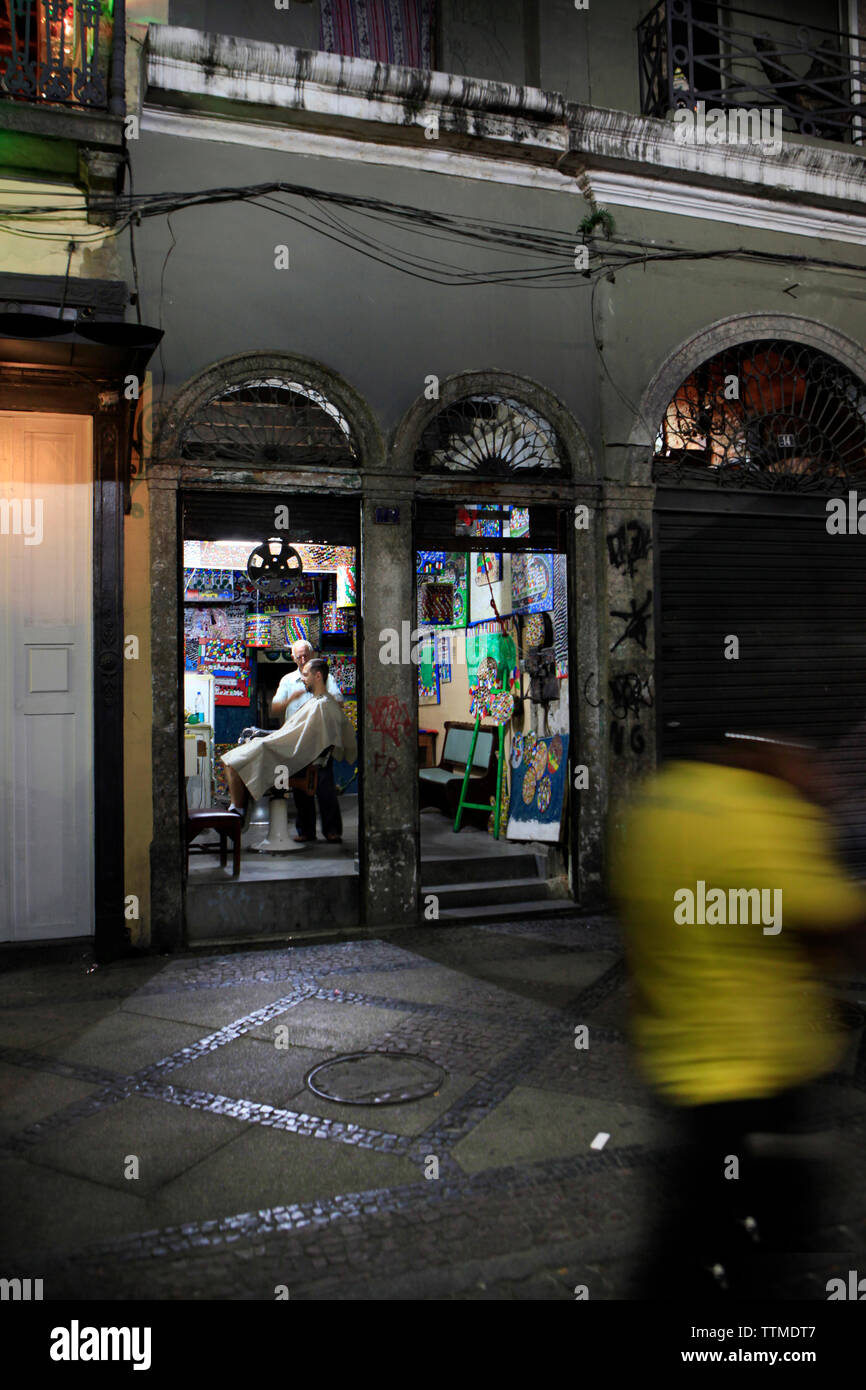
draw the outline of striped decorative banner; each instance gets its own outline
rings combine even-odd
[[[558,678],[567,677],[569,669],[568,650],[567,571],[567,556],[556,554],[554,558],[554,641],[556,661],[556,673]]]
[[[433,33],[435,0],[320,0],[320,48],[324,51],[420,69],[430,69],[433,64]]]

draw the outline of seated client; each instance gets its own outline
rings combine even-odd
[[[333,758],[353,762],[358,755],[354,728],[340,705],[328,692],[329,667],[325,660],[317,658],[308,662],[303,671],[303,681],[311,697],[277,731],[229,750],[221,759],[226,765],[231,801],[231,811],[244,815],[248,795],[258,800],[273,785],[280,769],[285,780],[313,763],[326,749],[333,748]]]

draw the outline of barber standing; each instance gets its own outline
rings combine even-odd
[[[310,642],[302,641],[292,644],[292,656],[298,669],[282,677],[271,705],[271,713],[276,719],[293,717],[303,705],[313,698],[303,681],[303,670],[315,653]],[[334,780],[332,760],[329,756],[326,766],[318,769],[317,795],[323,837],[330,843],[339,843],[342,839],[342,819]],[[296,811],[296,842],[303,843],[316,841],[316,803],[314,798],[306,793],[292,788]],[[329,672],[326,692],[342,705],[344,697],[333,677]]]

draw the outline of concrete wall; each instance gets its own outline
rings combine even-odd
[[[572,573],[578,746],[594,777],[581,799],[581,874],[598,882],[608,796],[626,789],[653,764],[653,716],[644,716],[641,739],[625,738],[622,752],[610,751],[610,681],[624,675],[653,676],[654,632],[650,621],[646,641],[611,650],[620,630],[613,617],[652,588],[651,557],[628,576],[611,561],[606,542],[625,523],[651,524],[653,492],[647,481],[660,407],[650,387],[677,349],[721,320],[763,312],[768,322],[817,324],[831,353],[834,332],[856,339],[861,332],[864,291],[849,271],[718,258],[621,267],[595,291],[583,279],[555,291],[498,285],[448,288],[409,276],[265,208],[234,202],[144,220],[136,232],[143,321],[166,330],[161,358],[153,364],[165,402],[209,364],[239,353],[287,351],[322,363],[352,385],[369,407],[382,438],[389,439],[432,373],[443,379],[472,369],[511,372],[556,392],[588,437],[594,461],[584,481],[593,523],[577,541]],[[138,481],[125,531],[125,630],[139,637],[140,661],[125,663],[126,890],[141,900],[135,940],[160,945],[160,923],[177,917],[180,852],[174,827],[179,807],[159,805],[155,840],[152,767],[176,762],[176,675],[150,649],[150,635],[171,627],[177,597],[172,555],[154,543],[175,525],[173,484]],[[632,0],[608,0],[579,12],[570,0],[442,1],[440,66],[467,74],[559,90],[572,100],[637,110],[636,23],[649,6]],[[144,132],[129,145],[137,191],[192,190],[282,180],[427,208],[572,232],[587,208],[582,198],[561,192],[439,175],[408,168],[311,157]],[[366,667],[366,711],[394,704],[416,716],[416,669],[378,664],[378,630],[410,616],[413,570],[410,468],[384,453],[364,482]],[[367,727],[362,783],[377,794],[368,836],[367,886],[376,904],[370,924],[407,920],[414,905],[414,804],[390,790],[395,781],[415,788],[413,735],[404,729],[394,748]],[[690,193],[685,185],[666,213],[614,207],[618,237],[668,250],[790,252],[866,265],[866,248],[683,217]],[[72,257],[71,274],[131,280],[127,238],[106,236],[83,218],[83,199],[52,241],[4,237],[8,270],[64,274],[67,235],[88,234]],[[303,47],[318,45],[318,6],[233,5],[224,0],[180,0],[170,5],[170,23]],[[12,178],[0,188],[0,197],[33,203],[63,187],[57,182]],[[477,271],[513,265],[488,248],[460,246],[450,258]],[[442,245],[392,227],[384,234],[391,247],[442,256]],[[401,506],[400,527],[376,527],[376,505]],[[274,269],[275,246],[289,246],[290,270]],[[132,25],[131,73],[146,30]],[[766,12],[788,13],[779,0],[765,0]],[[303,218],[303,202],[286,203]]]
[[[560,92],[569,100],[637,113],[640,102],[636,26],[652,8],[652,0],[594,0],[579,10],[571,0],[446,0],[439,0],[435,67],[441,71]],[[303,48],[319,49],[319,3],[301,4],[292,0],[287,9],[276,9],[272,3],[237,4],[235,0],[168,0],[169,24]],[[805,25],[820,24],[831,27],[836,21],[836,5],[828,4],[817,12],[814,0],[766,0],[758,8],[762,14]],[[736,17],[737,28],[767,28],[767,22]]]
[[[171,25],[308,49],[319,49],[319,3],[303,4],[291,0],[287,8],[277,9],[272,0],[267,3],[240,3],[236,0],[168,0],[168,21]]]
[[[654,378],[685,341],[722,319],[759,312],[804,316],[856,338],[864,293],[848,272],[723,258],[634,264],[597,283],[593,324],[591,286],[584,280],[555,292],[498,285],[447,289],[401,273],[260,207],[226,204],[177,212],[171,219],[175,246],[164,219],[144,222],[137,235],[143,318],[165,328],[166,400],[206,365],[240,352],[288,351],[320,362],[343,377],[367,401],[386,440],[423,393],[425,378],[476,370],[507,370],[556,392],[588,436],[603,490],[586,493],[593,509],[589,535],[578,537],[574,574],[576,747],[592,774],[581,800],[580,882],[599,884],[608,806],[654,764],[655,734],[652,709],[623,721],[614,719],[611,682],[621,678],[653,680],[655,623],[651,614],[644,640],[616,644],[623,627],[614,614],[642,604],[653,586],[651,553],[629,574],[611,562],[607,539],[633,520],[651,529],[653,494],[648,470],[660,414],[642,420],[641,405]],[[395,783],[414,788],[414,742],[409,732],[395,746],[372,731],[369,711],[391,703],[416,716],[416,669],[379,665],[377,632],[410,617],[414,557],[408,526],[377,527],[369,521],[377,504],[410,509],[412,482],[390,456],[383,474],[366,483],[366,739],[362,776],[375,810],[368,822],[368,885],[376,910],[369,923],[406,920],[414,901],[415,804],[391,791]],[[574,228],[586,204],[564,193],[440,176],[406,168],[348,164],[144,133],[133,152],[136,187],[188,189],[287,180],[408,204],[561,229]],[[866,251],[854,245],[813,244],[804,238],[663,213],[615,207],[619,250],[631,239],[666,250],[788,252],[866,263]],[[453,259],[487,269],[497,263],[491,250],[461,247]],[[391,226],[386,239],[395,248],[418,250],[420,239]],[[274,247],[284,241],[290,248],[290,270],[274,270]],[[437,723],[442,708],[421,707],[420,723]],[[445,699],[458,698],[456,682]]]
[[[487,0],[441,0],[438,66],[443,71],[521,85],[532,83],[527,76],[527,29],[532,33],[535,5],[524,5],[524,0],[498,0],[494,6]]]
[[[589,296],[579,288],[562,291],[502,286],[440,287],[365,257],[273,212],[238,202],[184,210],[172,216],[171,231],[163,218],[145,221],[136,234],[144,319],[165,327],[166,397],[205,365],[235,352],[278,349],[312,357],[344,376],[364,397],[387,432],[423,391],[426,376],[494,368],[538,379],[562,398],[592,438],[597,438],[594,399],[595,364],[588,319]],[[136,188],[196,189],[282,180],[503,221],[522,221],[570,232],[585,206],[581,198],[564,198],[553,193],[334,160],[320,161],[263,150],[144,134],[132,152]],[[390,228],[384,234],[391,245],[442,259],[442,244]],[[458,263],[481,270],[515,265],[489,248],[459,248]],[[290,248],[290,270],[274,270],[274,247],[282,242]],[[165,263],[164,296],[160,307],[160,283]]]
[[[642,254],[595,285],[579,278],[555,291],[493,284],[459,288],[440,286],[369,258],[305,225],[309,205],[285,195],[285,207],[299,221],[242,201],[195,208],[143,222],[136,235],[144,320],[163,327],[166,403],[197,373],[234,354],[289,352],[336,372],[367,403],[381,438],[389,441],[422,397],[427,379],[474,371],[504,371],[556,393],[588,439],[592,457],[573,486],[591,508],[590,529],[576,538],[572,566],[574,759],[590,768],[590,784],[580,797],[580,845],[574,882],[591,898],[601,882],[608,808],[655,764],[655,725],[651,707],[618,719],[614,694],[617,681],[638,679],[650,691],[655,667],[653,558],[650,550],[631,572],[616,563],[610,543],[622,526],[652,527],[651,451],[662,408],[651,385],[681,346],[722,320],[763,312],[783,327],[794,315],[856,338],[864,293],[849,271],[732,259],[734,251],[817,256],[866,265],[866,249],[687,216],[689,191],[684,185],[665,212],[614,206],[616,248]],[[403,723],[395,740],[374,727],[384,709],[438,728],[445,716],[466,718],[465,669],[457,665],[441,706],[417,708],[417,669],[378,662],[379,630],[412,618],[412,458],[394,447],[364,480],[364,718],[361,779],[367,797],[365,895],[369,925],[410,920],[417,888],[414,731]],[[410,206],[573,232],[588,206],[563,179],[562,192],[437,174],[410,167],[315,157],[144,132],[131,148],[136,188],[192,190],[285,181]],[[541,5],[507,0],[491,21],[475,0],[448,0],[442,15],[445,67],[498,80],[539,82],[579,101],[638,109],[635,25],[646,6],[619,0],[581,12],[563,0]],[[177,913],[173,835],[160,831],[155,849],[155,919]],[[392,251],[446,259],[442,245],[397,226],[374,230]],[[513,264],[489,248],[467,245],[448,251],[448,261],[486,272]],[[165,767],[174,756],[166,690],[161,688],[152,752]],[[643,638],[621,642],[623,613],[646,602],[653,599]],[[148,585],[142,551],[132,548],[127,582]],[[642,251],[654,250],[724,257],[644,262]],[[399,527],[374,523],[376,505],[401,507]],[[150,563],[160,594],[169,561],[165,553]],[[275,248],[288,246],[290,269],[274,269]],[[141,772],[149,752],[142,740],[130,755]],[[168,490],[156,500],[166,519],[172,506]],[[339,216],[350,228],[362,225],[350,209]]]
[[[452,633],[452,678],[450,682],[440,684],[440,704],[419,704],[418,711],[419,726],[437,730],[440,735],[436,744],[436,762],[441,758],[443,746],[442,735],[446,722],[466,722],[475,717],[470,714],[470,689],[465,654],[466,630],[458,630]],[[506,754],[510,753],[512,732],[528,732],[533,729],[533,707],[528,697],[529,678],[524,675],[525,694],[521,722],[515,727],[513,719],[506,728]],[[560,715],[565,721],[563,728],[567,729],[568,684],[566,678],[559,683],[561,693],[559,701],[551,703],[548,709],[552,733],[560,730]]]
[[[606,455],[606,475],[622,479],[626,476],[625,458],[644,390],[670,354],[688,337],[715,322],[737,314],[770,313],[798,316],[830,325],[853,339],[862,338],[864,294],[861,274],[836,270],[751,262],[722,256],[716,259],[661,262],[645,271],[640,261],[629,269],[617,271],[614,283],[602,280],[596,296],[596,324],[609,377],[603,370],[599,377],[599,408]],[[701,252],[743,251],[815,257],[866,266],[866,248],[850,243],[814,242],[809,238],[624,208],[613,208],[619,235]],[[656,431],[660,421],[647,421],[647,430]]]
[[[145,429],[145,458],[134,457],[138,476],[131,485],[132,509],[124,524],[124,635],[138,638],[139,659],[124,661],[124,779],[125,893],[139,898],[139,919],[128,922],[133,945],[148,946],[151,938],[150,850],[153,833],[152,785],[152,727],[153,723],[151,634],[151,588],[148,580],[151,542],[149,492],[146,475],[149,458],[149,438]],[[152,373],[148,373],[141,409],[144,422],[149,419]]]
[[[11,214],[0,233],[0,263],[4,272],[17,274],[66,276],[68,261],[70,278],[84,278],[121,280],[126,278],[127,260],[124,248],[110,229],[103,229],[87,222],[85,196],[70,179],[45,181],[39,178],[10,176],[0,179],[0,210]],[[33,219],[16,219],[14,212],[35,206],[56,207],[64,209],[50,216],[50,236],[35,236]],[[26,137],[8,137],[11,147]],[[67,248],[70,240],[76,242],[71,257]]]

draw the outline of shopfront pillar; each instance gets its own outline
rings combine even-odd
[[[183,941],[183,875],[181,799],[184,789],[179,777],[181,738],[178,686],[178,502],[176,477],[160,477],[156,469],[149,482],[151,525],[151,644],[153,671],[153,719],[152,742],[153,770],[153,838],[151,846],[151,949],[166,951],[179,949]]]
[[[411,659],[413,647],[415,584],[411,498],[407,496],[365,496],[363,506],[361,586],[363,630],[363,702],[358,715],[364,719],[361,758],[363,831],[365,846],[362,889],[366,927],[414,925],[417,920],[419,872],[418,843],[417,691],[418,669]]]

